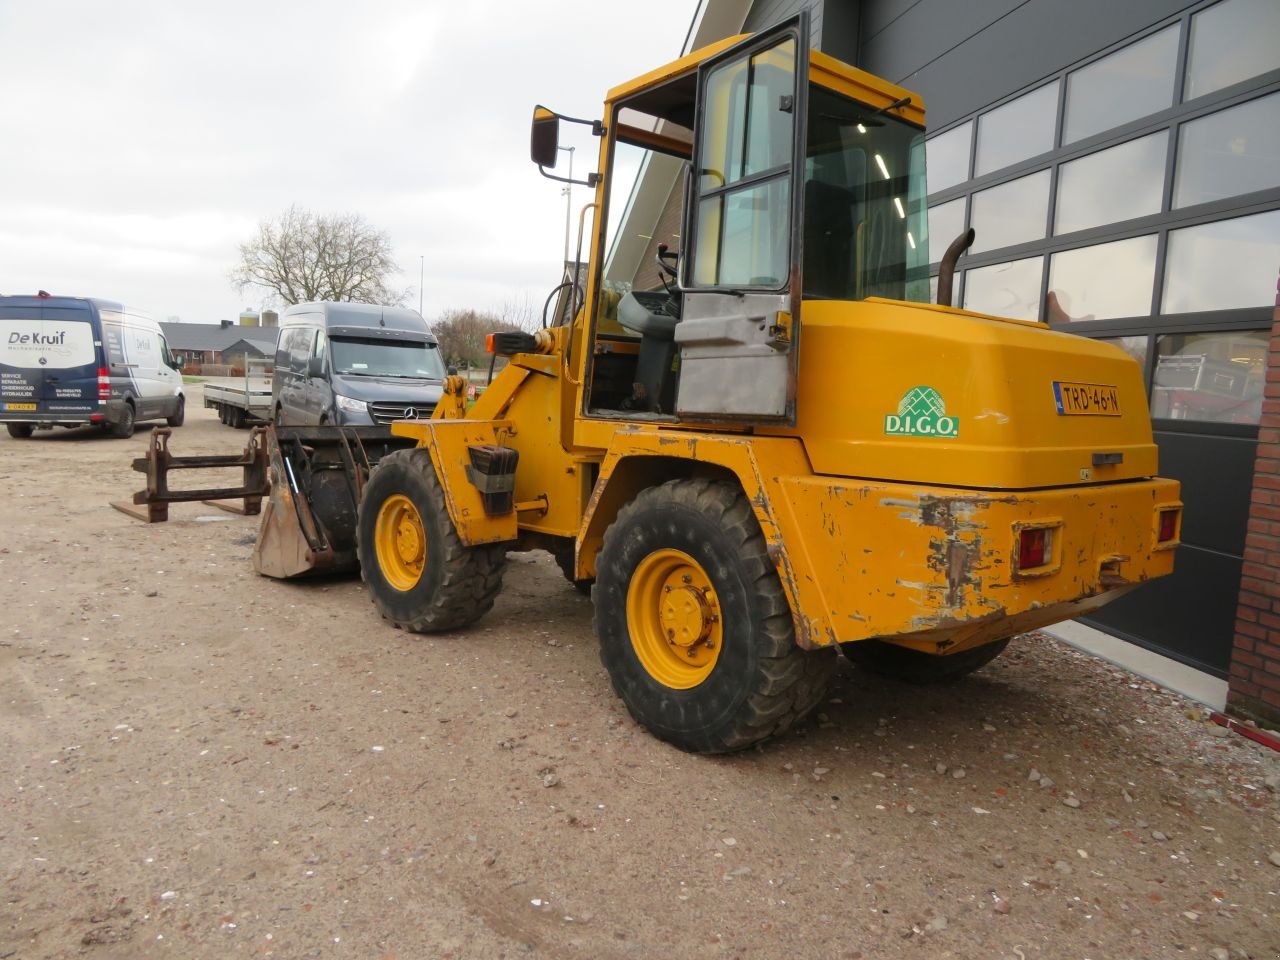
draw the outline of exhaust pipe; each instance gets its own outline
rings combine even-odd
[[[941,261],[938,279],[937,305],[952,306],[953,285],[955,268],[959,257],[973,244],[976,235],[973,228],[969,228],[966,232],[958,236],[948,247]]]

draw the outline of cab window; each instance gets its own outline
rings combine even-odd
[[[791,167],[794,123],[793,107],[795,40],[788,38],[748,58],[725,63],[708,73],[704,105],[703,138],[698,160],[698,205],[695,221],[691,281],[695,286],[781,289],[789,279]]]

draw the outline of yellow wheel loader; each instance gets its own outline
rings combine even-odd
[[[535,108],[530,149],[539,169],[554,168],[561,123],[586,123],[601,142],[593,197],[578,226],[590,256],[567,290],[566,321],[529,334],[495,334],[491,348],[509,362],[472,406],[461,378],[451,378],[431,419],[396,422],[374,457],[300,435],[273,446],[272,493],[257,557],[261,572],[288,576],[334,560],[324,532],[334,511],[379,613],[407,631],[457,630],[483,616],[499,593],[507,551],[548,549],[572,582],[590,591],[603,665],[632,715],[655,735],[691,752],[736,751],[786,729],[818,703],[840,649],[861,666],[904,681],[930,682],[963,676],[993,659],[1015,635],[1089,612],[1137,585],[1171,571],[1182,519],[1178,483],[1159,478],[1141,369],[1119,349],[1030,322],[980,315],[950,307],[951,273],[971,234],[950,246],[930,304],[923,107],[917,96],[810,49],[803,15],[765,33],[718,42],[609,91],[599,120],[583,121]],[[326,474],[307,460],[326,448],[329,470],[346,470],[352,493],[317,501],[307,485]]]

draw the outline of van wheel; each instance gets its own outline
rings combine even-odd
[[[379,612],[398,627],[417,633],[451,630],[471,624],[491,608],[501,587],[506,545],[464,546],[454,527],[429,452],[411,448],[384,456],[370,475],[360,499],[357,524],[357,547],[362,577]]]
[[[860,668],[897,681],[919,685],[941,683],[960,679],[994,660],[1009,644],[1008,638],[949,655],[936,655],[873,639],[840,644],[841,650],[848,659]]]
[[[176,409],[174,413],[166,418],[166,422],[169,427],[173,428],[182,427],[185,417],[185,396],[179,395]]]
[[[119,421],[111,425],[110,430],[112,436],[122,439],[127,439],[133,435],[136,423],[136,414],[131,401],[126,401],[122,407]]]
[[[820,702],[837,661],[833,649],[807,651],[797,646],[791,611],[759,525],[748,500],[736,486],[709,480],[676,480],[640,492],[606,531],[598,559],[594,601],[594,623],[602,660],[614,688],[634,718],[656,736],[686,751],[722,753],[743,749],[789,728]]]
[[[34,431],[34,425],[29,423],[10,423],[6,425],[9,435],[15,439],[26,439],[31,437]]]

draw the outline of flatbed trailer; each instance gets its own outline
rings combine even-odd
[[[204,387],[204,407],[218,410],[221,422],[237,429],[269,422],[271,418],[273,406],[271,372],[274,362],[270,359],[246,359],[245,375],[241,385],[206,383]]]

